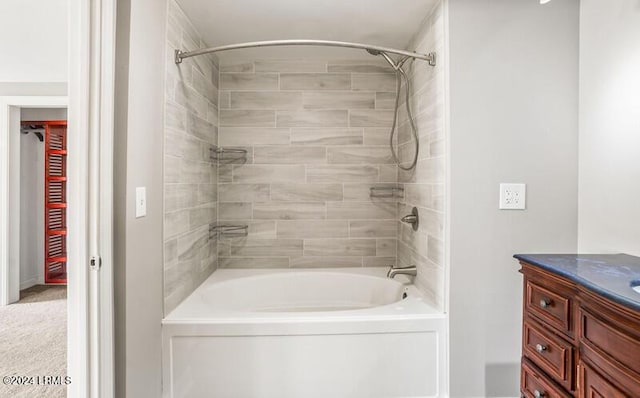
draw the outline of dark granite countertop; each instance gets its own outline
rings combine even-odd
[[[640,293],[635,291],[632,287],[640,285],[640,257],[622,254],[517,254],[513,256],[519,260],[535,265],[564,277],[618,303],[633,309],[640,311]]]

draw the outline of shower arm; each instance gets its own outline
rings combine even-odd
[[[436,52],[424,54],[397,49],[356,43],[336,41],[320,40],[273,40],[271,41],[262,41],[242,43],[201,49],[190,51],[175,50],[175,63],[178,64],[182,63],[183,59],[201,55],[231,50],[250,48],[268,47],[277,46],[294,46],[298,45],[311,46],[322,46],[352,48],[363,49],[374,55],[383,54],[383,55],[394,54],[402,56],[406,58],[400,62],[400,66],[407,58],[412,58],[427,61],[430,66],[436,66]]]

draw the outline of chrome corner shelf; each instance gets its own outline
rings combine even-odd
[[[226,225],[228,224],[219,225],[211,224],[209,228],[209,238],[212,239],[231,238],[240,237],[244,237],[248,236],[248,225]]]
[[[404,189],[400,187],[394,187],[388,186],[390,187],[370,187],[370,195],[369,193],[370,198],[402,198],[404,194]]]
[[[248,150],[243,148],[227,148],[219,147],[216,145],[211,145],[209,149],[210,159],[212,161],[229,161],[233,162],[242,161],[246,161]]]

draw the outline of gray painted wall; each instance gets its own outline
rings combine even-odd
[[[116,71],[115,182],[114,244],[116,356],[116,396],[121,397],[161,397],[161,326],[163,297],[162,292],[162,236],[163,218],[162,143],[164,92],[164,70],[165,48],[164,43],[167,5],[165,1],[141,0],[133,1],[123,0],[118,2],[117,28]],[[147,186],[147,214],[145,218],[135,219],[135,188],[139,186]]]
[[[580,73],[579,222],[579,251],[584,252],[624,252],[640,256],[640,208],[637,203],[640,192],[640,114],[640,50],[640,0],[612,0],[605,2],[594,0],[582,0],[580,16]]]
[[[535,0],[449,0],[450,42],[451,226],[450,290],[451,370],[451,397],[493,397],[518,396],[521,329],[522,279],[512,255],[519,252],[575,252],[577,244],[577,186],[578,0],[553,1],[543,7]],[[498,188],[500,182],[521,182],[527,184],[527,211],[498,211]]]

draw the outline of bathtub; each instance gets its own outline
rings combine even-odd
[[[446,378],[446,316],[429,305],[404,275],[398,275],[394,281],[384,276],[386,269],[376,268],[326,269],[298,270],[287,269],[257,270],[222,269],[215,272],[163,320],[163,396],[167,398],[352,398],[447,397]]]

